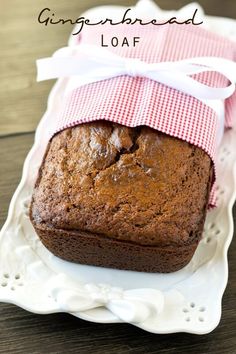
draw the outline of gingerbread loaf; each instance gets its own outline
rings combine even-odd
[[[212,180],[212,161],[203,150],[184,141],[171,137],[145,126],[130,128],[109,122],[97,121],[66,129],[53,137],[49,144],[40,168],[33,195],[30,210],[31,221],[43,244],[55,255],[69,261],[91,265],[147,272],[171,272],[179,270],[190,261],[201,238],[208,202],[209,193]]]

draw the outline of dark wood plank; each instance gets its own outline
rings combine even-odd
[[[231,245],[229,253],[229,282],[223,300],[223,313],[221,322],[217,329],[210,334],[202,336],[198,336],[186,334],[160,335],[153,335],[127,324],[98,324],[86,322],[65,314],[43,315],[32,314],[12,305],[0,304],[0,354],[21,353],[25,354],[40,353],[96,353],[118,354],[127,353],[183,353],[219,354],[236,353],[236,313],[235,309],[236,287],[236,249],[234,240]],[[19,136],[0,138],[1,159],[0,166],[0,198],[1,202],[0,225],[2,225],[6,216],[10,198],[20,179],[23,161],[33,141],[33,133]],[[236,216],[236,207],[233,214]]]
[[[1,202],[0,213],[0,229],[2,225],[6,218],[8,206],[11,198],[21,178],[23,162],[29,150],[31,145],[33,144],[34,134],[25,134],[9,138],[8,137],[0,138],[0,149],[1,153],[0,168],[0,198]]]

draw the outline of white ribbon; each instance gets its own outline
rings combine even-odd
[[[194,97],[206,103],[205,100],[222,100],[227,98],[233,94],[235,90],[236,74],[236,63],[227,59],[215,57],[198,57],[177,61],[170,62],[150,63],[135,59],[119,56],[101,47],[90,45],[80,45],[73,47],[68,47],[62,48],[55,52],[52,57],[37,60],[38,81],[64,77],[74,77],[70,80],[69,87],[66,89],[70,91],[76,88],[88,84],[124,75],[135,77],[145,77],[151,79]],[[189,76],[208,71],[214,71],[223,75],[230,82],[227,87],[216,88],[205,85]]]
[[[149,288],[125,290],[105,284],[79,284],[73,281],[63,274],[59,274],[51,279],[46,288],[50,295],[57,304],[60,311],[64,311],[76,314],[77,313],[100,307],[105,307],[111,311],[116,316],[123,321],[133,323],[139,323],[144,321],[153,315],[158,315],[163,311],[164,305],[164,293],[158,290]],[[174,296],[176,297],[178,293],[176,290]],[[179,293],[180,300],[182,301],[182,297]]]
[[[59,273],[50,279],[45,285],[46,292],[57,305],[57,310],[64,311],[78,315],[82,313],[96,308],[105,307],[112,313],[121,320],[125,322],[134,323],[138,324],[143,323],[152,317],[161,316],[165,310],[169,311],[174,305],[178,304],[181,308],[186,301],[181,293],[176,288],[168,291],[162,291],[150,288],[142,288],[125,290],[121,288],[114,287],[108,284],[84,284],[77,281],[73,280],[63,273]]]

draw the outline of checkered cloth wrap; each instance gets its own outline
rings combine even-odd
[[[159,131],[186,141],[203,149],[214,161],[216,150],[216,134],[218,126],[218,120],[215,111],[200,101],[189,95],[183,93],[147,78],[123,76],[113,78],[83,86],[74,90],[65,98],[61,114],[55,121],[51,136],[64,129],[81,123],[99,120],[107,120],[131,127],[146,125]],[[129,26],[124,24],[117,26],[106,25],[93,27],[86,27],[80,35],[76,36],[77,43],[101,45],[101,33],[104,37],[104,41],[110,43],[110,39],[115,36],[121,39],[125,36],[130,42],[130,46],[120,46],[106,48],[121,56],[132,58],[137,58],[150,63],[179,60],[199,56],[212,56],[221,57],[232,60],[236,60],[236,44],[226,39],[197,26],[189,25],[142,26],[138,25]],[[228,82],[223,76],[215,72],[206,72],[193,76],[200,82],[213,87],[227,86]],[[236,107],[236,93],[225,101],[225,127],[231,127]],[[209,202],[209,206],[215,206],[215,183],[213,183]],[[133,47],[131,41],[134,36],[140,36],[140,43]]]

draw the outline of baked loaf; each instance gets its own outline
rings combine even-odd
[[[203,150],[188,143],[161,133],[147,127],[130,128],[109,122],[98,121],[66,129],[54,136],[49,145],[39,172],[32,199],[30,211],[30,217],[34,227],[42,242],[53,254],[66,260],[85,264],[131,270],[150,272],[174,272],[185,266],[191,259],[202,235],[212,177],[212,166],[210,158]]]

